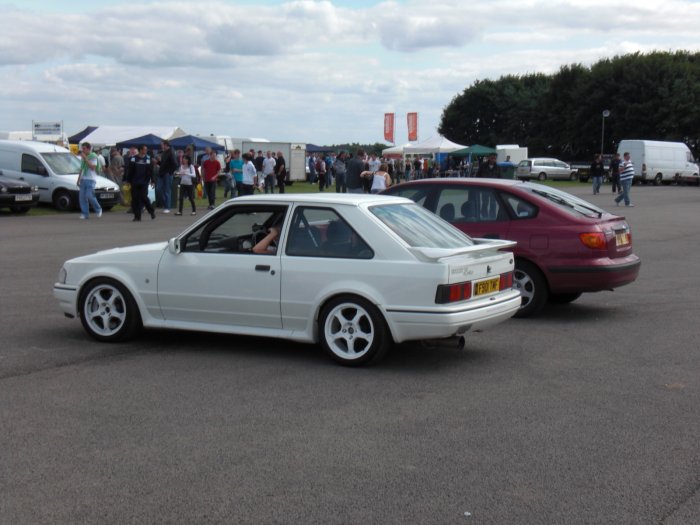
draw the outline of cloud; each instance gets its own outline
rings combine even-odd
[[[542,0],[388,1],[361,7],[341,7],[329,1],[302,0],[273,4],[236,1],[183,2],[160,1],[140,3],[135,17],[133,4],[124,3],[78,12],[66,7],[49,14],[27,7],[0,6],[3,30],[0,34],[0,111],[7,126],[20,129],[25,121],[61,118],[72,131],[91,123],[118,124],[176,123],[188,131],[320,142],[381,141],[382,115],[388,107],[400,114],[418,110],[425,138],[434,131],[444,105],[476,79],[497,78],[503,74],[550,73],[571,62],[590,64],[603,57],[634,51],[700,49],[700,37],[691,21],[700,18],[700,4],[689,0],[587,0],[547,1]]]

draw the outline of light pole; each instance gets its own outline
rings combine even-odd
[[[603,110],[602,115],[602,122],[601,143],[601,155],[603,155],[604,151],[604,139],[605,123],[605,119],[610,116],[610,111],[606,109],[607,110]]]

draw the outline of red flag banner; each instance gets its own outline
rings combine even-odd
[[[418,141],[418,113],[414,112],[412,113],[407,113],[408,141]]]
[[[394,143],[394,129],[395,113],[385,113],[384,118],[384,139],[389,142]]]

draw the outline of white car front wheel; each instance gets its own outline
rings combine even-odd
[[[111,279],[99,278],[88,283],[83,289],[80,295],[79,304],[80,319],[85,330],[95,339],[106,342],[122,341],[133,336],[141,326],[141,321],[136,304],[133,298],[123,285]]]

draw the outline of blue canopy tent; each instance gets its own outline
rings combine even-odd
[[[68,138],[69,144],[78,144],[87,136],[97,129],[97,126],[88,126],[83,130],[73,135]]]
[[[159,150],[163,139],[152,134],[148,134],[143,136],[119,142],[115,145],[119,149],[134,147],[139,147],[142,145],[146,145],[150,149]]]
[[[224,151],[225,149],[223,145],[192,135],[186,135],[184,136],[175,138],[169,141],[171,146],[175,148],[184,148],[191,145],[193,146],[195,150],[203,150],[208,147],[209,147],[216,151]]]

